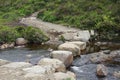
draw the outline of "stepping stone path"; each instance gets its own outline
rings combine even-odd
[[[67,42],[60,45],[59,45],[58,49],[60,50],[71,51],[74,57],[75,56],[80,56],[82,49],[83,51],[86,47],[86,42],[77,41],[73,41],[71,42]]]
[[[72,80],[76,80],[76,78],[75,74],[71,72],[66,70],[66,67],[69,67],[73,61],[73,57],[79,55],[80,57],[80,52],[86,48],[86,42],[74,41],[70,42],[67,42],[60,45],[59,46],[58,48],[59,50],[51,52],[50,54],[51,58],[44,58],[39,61],[37,65],[33,65],[29,63],[25,62],[8,62],[10,61],[0,59],[0,80],[9,80],[7,79],[12,80],[68,80],[68,79]]]

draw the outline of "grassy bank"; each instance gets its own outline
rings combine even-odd
[[[30,15],[34,12],[39,11],[39,13],[38,18],[42,19],[44,21],[53,22],[51,23],[56,23],[69,26],[78,28],[83,29],[93,29],[97,31],[100,37],[101,38],[108,39],[110,40],[115,38],[113,37],[120,37],[120,0],[0,0],[0,25],[4,25],[8,22],[19,20],[22,17],[26,17]]]

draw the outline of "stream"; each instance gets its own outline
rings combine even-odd
[[[46,46],[41,47],[41,46],[37,46],[36,48],[36,46],[31,48],[31,46],[25,46],[27,47],[16,48],[1,50],[0,53],[0,59],[9,60],[7,61],[16,62],[25,62],[23,61],[28,62],[29,62],[33,64],[37,64],[39,60],[45,57],[48,57],[49,56],[49,52],[50,51],[46,50]],[[37,48],[39,47],[39,49]]]
[[[106,67],[107,65],[108,71],[109,73],[107,77],[97,77],[96,74],[96,70],[97,62],[96,64],[89,62],[88,58],[90,53],[91,55],[94,52],[98,52],[102,50],[108,50],[112,51],[116,50],[120,50],[120,43],[115,43],[111,44],[113,43],[105,44],[105,43],[102,45],[96,46],[96,44],[88,45],[85,51],[82,52],[86,54],[82,54],[81,57],[81,58],[79,57],[75,58],[73,62],[71,68],[70,66],[70,70],[76,74],[77,78],[77,80],[120,80],[120,79],[114,77],[113,74],[114,71],[120,71],[120,58],[119,58],[112,62],[103,63]],[[24,61],[29,62],[33,64],[37,64],[39,60],[45,57],[49,57],[49,53],[51,53],[47,50],[51,47],[50,46],[44,45],[27,45],[26,47],[20,48],[14,48],[10,49],[0,50],[0,59],[3,59],[8,60],[14,62],[20,62]]]

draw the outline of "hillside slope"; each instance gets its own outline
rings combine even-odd
[[[106,38],[112,39],[113,37],[117,37],[117,40],[120,35],[120,13],[120,0],[0,0],[0,25],[6,23],[4,22],[9,22],[17,20],[21,18],[21,17],[25,17],[30,15],[34,12],[39,11],[39,15],[37,17],[44,21],[61,24],[65,25],[82,29],[93,29],[97,30],[102,38]]]

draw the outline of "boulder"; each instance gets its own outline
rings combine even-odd
[[[16,45],[20,46],[23,45],[27,44],[27,40],[26,40],[23,38],[17,38],[16,41]]]
[[[63,50],[70,51],[73,53],[73,56],[78,56],[79,55],[80,57],[81,52],[80,48],[76,45],[71,43],[65,42],[67,43],[61,44],[58,48],[59,50]]]
[[[48,65],[52,66],[55,70],[56,71],[60,72],[58,71],[63,72],[67,71],[66,70],[66,68],[63,62],[57,59],[44,58],[42,59],[38,62],[38,65],[44,66],[48,66]]]
[[[20,69],[30,67],[32,66],[32,64],[24,62],[14,62],[7,64],[0,67],[10,68],[15,69]]]
[[[0,59],[0,66],[10,63],[9,61]]]
[[[97,75],[103,77],[107,76],[108,72],[107,66],[106,68],[103,64],[98,64],[97,67],[96,71]]]
[[[58,51],[54,51],[50,53],[50,56],[53,58],[58,59],[64,63],[66,67],[70,66],[72,64],[73,60],[73,56],[72,52],[68,51],[64,51],[60,50]]]
[[[82,50],[84,50],[86,47],[86,42],[76,41],[71,41],[73,42],[68,42],[76,45]]]
[[[90,34],[91,35],[89,31],[87,30],[82,30],[78,32],[77,32],[74,37],[73,39],[77,41],[79,41],[88,42],[90,38]]]
[[[77,80],[72,76],[70,75],[72,74],[70,74],[59,72],[55,73],[54,74],[54,79],[57,80]]]

